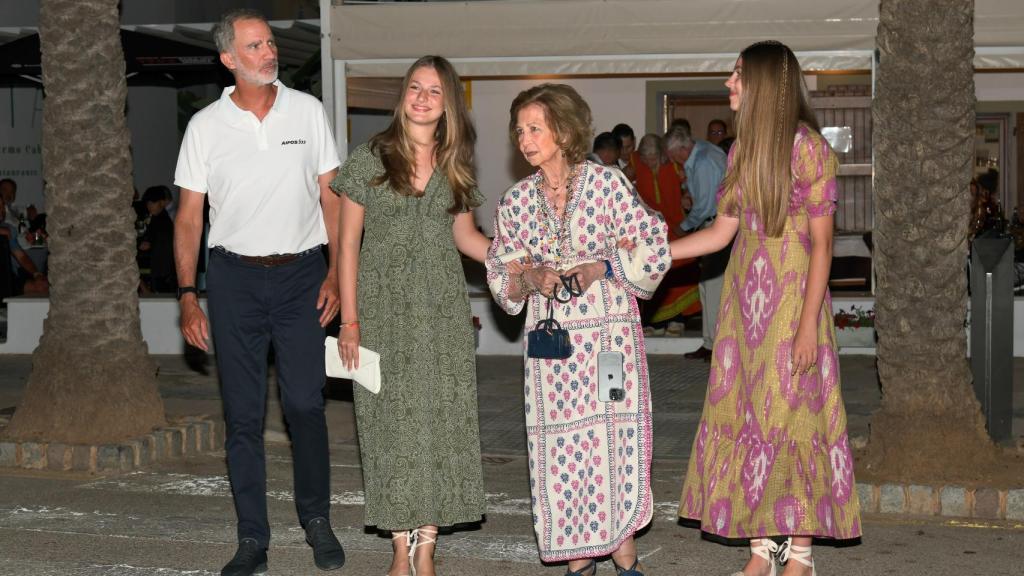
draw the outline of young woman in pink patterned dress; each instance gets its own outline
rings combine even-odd
[[[737,112],[737,137],[729,156],[729,168],[719,193],[718,217],[711,227],[670,243],[673,260],[714,252],[736,239],[726,274],[706,400],[682,492],[679,516],[700,521],[702,530],[725,538],[750,539],[751,559],[737,576],[775,576],[777,563],[788,559],[783,576],[814,575],[811,537],[845,539],[861,535],[858,501],[854,488],[853,462],[846,431],[846,417],[839,386],[839,371],[828,287],[838,160],[821,134],[807,99],[800,66],[789,48],[777,42],[760,42],[743,50],[726,85],[730,88],[730,107]],[[782,545],[769,538],[787,536]]]
[[[593,576],[596,570],[595,558],[610,555],[622,576],[642,576],[633,535],[652,519],[650,468],[652,454],[651,401],[643,337],[636,297],[649,298],[670,266],[665,224],[661,216],[644,206],[621,171],[585,161],[591,138],[591,112],[585,101],[570,86],[543,84],[520,93],[511,106],[510,136],[528,162],[540,170],[512,186],[502,197],[495,218],[495,235],[487,260],[489,288],[500,306],[512,315],[527,307],[527,330],[547,316],[549,302],[556,318],[569,333],[574,352],[565,360],[526,359],[524,393],[534,527],[542,561],[567,563],[569,576]],[[625,398],[617,402],[598,401],[597,358],[601,351],[621,351]],[[533,264],[525,273],[514,273],[501,264],[501,257],[523,250]],[[569,298],[558,275],[577,275],[583,295]],[[633,246],[618,248],[618,239],[631,239]],[[565,303],[551,301],[558,291]]]

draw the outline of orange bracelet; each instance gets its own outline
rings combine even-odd
[[[352,321],[350,322],[342,322],[340,325],[341,329],[349,326],[354,326],[358,327],[360,322],[356,321]]]

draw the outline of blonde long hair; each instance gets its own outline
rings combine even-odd
[[[723,185],[727,191],[742,190],[761,222],[764,232],[769,236],[781,236],[785,225],[793,183],[791,163],[795,135],[801,123],[820,133],[815,115],[809,104],[802,72],[796,57],[788,47],[776,41],[755,42],[740,53],[742,93],[736,120],[737,132],[732,167],[726,174]],[[738,194],[728,194],[730,205],[738,201]],[[729,212],[733,206],[728,205],[722,211]]]
[[[436,164],[448,180],[453,196],[453,204],[448,211],[453,214],[466,211],[474,206],[472,199],[476,187],[474,146],[476,139],[476,132],[467,110],[461,81],[453,66],[444,57],[429,55],[420,58],[409,68],[403,80],[400,99],[394,110],[392,122],[385,130],[372,137],[369,143],[371,149],[378,154],[384,167],[384,172],[371,180],[371,185],[378,186],[388,183],[397,193],[408,196],[422,196],[424,192],[415,190],[412,183],[415,165],[415,152],[403,108],[404,101],[413,73],[421,67],[430,67],[436,71],[441,81],[444,101],[444,110],[435,130],[434,137],[437,144],[434,153]]]

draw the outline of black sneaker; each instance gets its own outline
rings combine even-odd
[[[345,562],[345,554],[342,546],[334,534],[328,521],[322,517],[318,517],[309,521],[306,525],[306,541],[313,549],[314,561],[316,566],[322,570],[334,570],[342,567]]]
[[[237,551],[235,555],[229,563],[225,565],[221,572],[221,576],[250,576],[254,574],[264,574],[267,570],[267,560],[266,549],[260,546],[254,538],[243,538],[239,543]]]

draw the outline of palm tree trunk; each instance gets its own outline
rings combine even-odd
[[[955,476],[966,477],[992,463],[996,450],[986,432],[979,405],[972,388],[966,353],[965,325],[967,286],[965,267],[968,251],[969,191],[974,156],[975,98],[973,59],[973,0],[881,0],[877,44],[879,54],[876,95],[873,106],[875,166],[875,224],[877,360],[883,395],[882,407],[873,417],[865,468],[881,475],[901,479],[940,479]]]
[[[33,356],[33,367],[22,402],[8,426],[7,435],[15,439],[87,443],[116,441],[145,433],[164,424],[163,404],[156,387],[156,368],[141,337],[137,290],[139,278],[135,257],[135,233],[133,224],[131,162],[125,112],[127,90],[124,59],[119,32],[118,0],[42,0],[40,4],[40,36],[45,97],[43,115],[43,159],[49,230],[50,310],[40,342]]]

